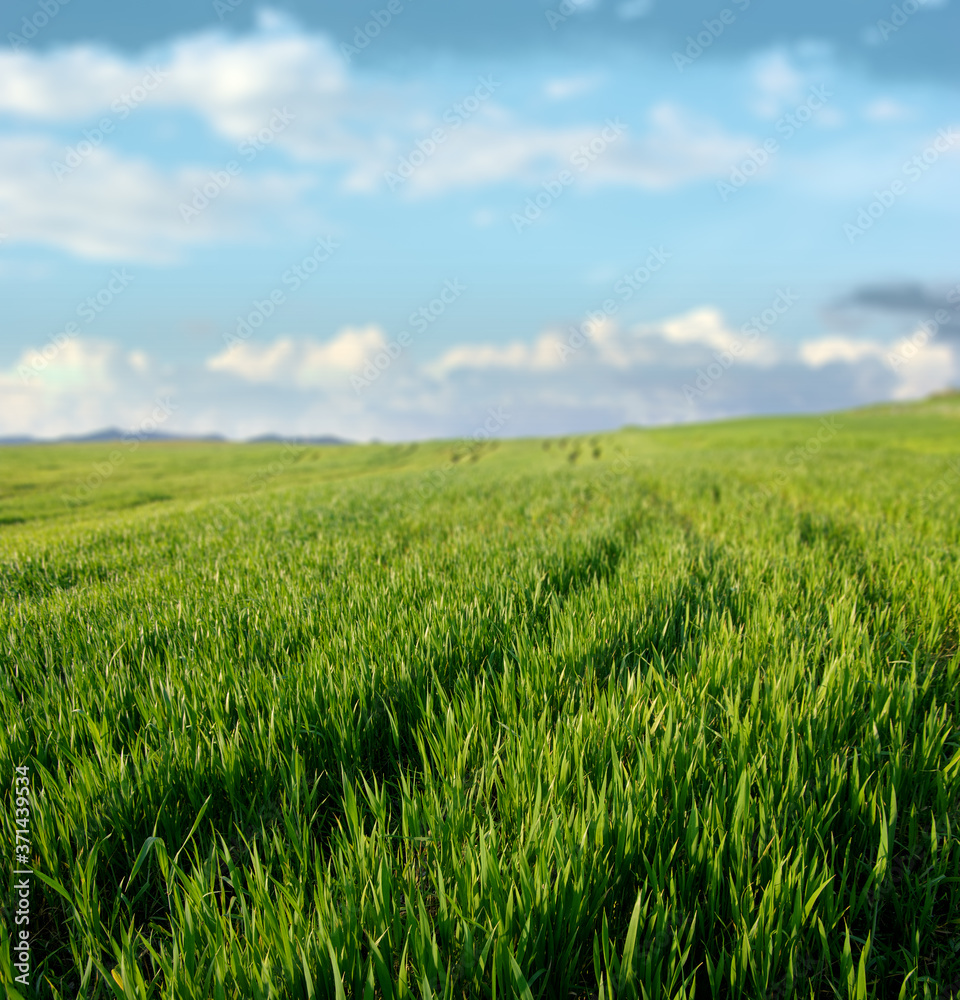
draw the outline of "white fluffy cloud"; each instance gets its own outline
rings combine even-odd
[[[0,138],[0,213],[11,241],[52,245],[84,258],[164,262],[175,258],[182,247],[238,236],[246,231],[259,213],[270,212],[273,217],[294,205],[310,179],[277,174],[237,175],[217,190],[207,207],[185,220],[180,205],[192,205],[196,189],[210,182],[209,172],[191,167],[165,172],[142,159],[126,159],[103,147],[93,149],[78,168],[58,178],[52,170],[52,163],[64,161],[63,148],[46,137],[30,135]]]
[[[491,411],[510,413],[500,432],[510,435],[583,431],[632,423],[659,423],[788,410],[832,409],[884,399],[915,398],[944,387],[960,373],[956,351],[950,342],[912,338],[888,344],[830,336],[792,346],[767,334],[756,344],[731,330],[718,310],[706,307],[626,330],[610,319],[584,324],[585,333],[549,329],[528,342],[461,344],[424,363],[403,352],[388,353],[389,335],[377,326],[346,327],[327,340],[288,337],[236,344],[195,367],[167,371],[141,351],[121,351],[117,345],[75,337],[40,365],[33,349],[0,375],[0,435],[85,433],[109,426],[136,427],[164,398],[176,401],[162,430],[242,437],[265,433],[334,434],[353,439],[399,439],[471,433]]]
[[[345,376],[358,371],[369,358],[383,349],[387,342],[382,330],[376,324],[358,328],[346,327],[325,344],[309,339],[281,338],[270,344],[237,343],[207,360],[206,367],[210,371],[227,373],[250,383],[289,385],[303,388],[344,386]]]
[[[51,342],[41,347],[29,348],[23,351],[9,371],[0,371],[0,383],[6,395],[18,392],[36,395],[41,394],[50,396],[67,393],[78,388],[98,392],[110,392],[115,388],[114,369],[118,354],[116,346],[104,342],[83,340],[61,335],[61,343]]]
[[[908,119],[913,115],[911,108],[902,102],[891,98],[882,97],[871,100],[863,110],[863,117],[872,122],[896,122]]]
[[[238,139],[261,127],[275,105],[293,101],[305,105],[315,102],[322,105],[347,89],[344,63],[324,36],[302,34],[273,16],[263,15],[257,33],[236,39],[219,32],[206,32],[181,38],[168,48],[131,60],[108,50],[81,44],[41,52],[8,50],[0,54],[0,110],[33,120],[81,122],[104,113],[125,116],[122,109],[144,103],[188,108],[203,116],[218,133]]]
[[[800,349],[800,356],[803,362],[813,368],[819,368],[834,363],[854,364],[868,358],[881,358],[885,355],[883,346],[871,340],[860,340],[834,335],[805,342]]]
[[[475,345],[465,344],[450,349],[426,367],[427,373],[441,380],[450,373],[459,370],[490,370],[502,369],[522,371],[541,371],[558,368],[562,363],[561,350],[563,343],[561,336],[554,332],[545,332],[531,345],[518,341],[504,346],[485,344]]]
[[[695,363],[707,352],[730,352],[733,347],[739,362],[749,366],[767,366],[779,360],[780,352],[769,341],[751,340],[727,327],[721,313],[714,308],[704,307],[652,324],[644,324],[625,329],[612,318],[589,320],[566,331],[550,330],[543,333],[532,343],[514,342],[508,345],[466,344],[449,349],[424,370],[437,379],[457,371],[502,369],[520,372],[546,372],[561,368],[574,356],[597,367],[622,370],[663,365],[681,368]]]
[[[603,83],[602,78],[596,74],[579,74],[571,76],[551,78],[544,83],[543,90],[544,95],[552,100],[565,100],[586,94],[593,91]]]
[[[590,183],[619,183],[654,190],[663,190],[694,181],[716,177],[727,172],[732,164],[744,156],[754,143],[750,136],[728,134],[712,121],[691,115],[674,103],[664,102],[654,106],[647,115],[648,129],[644,134],[625,144],[611,147],[610,155],[601,156],[587,178]]]
[[[611,185],[657,191],[720,176],[751,147],[751,137],[734,134],[667,101],[641,109],[612,141],[601,141],[606,121],[534,122],[498,103],[501,91],[494,85],[475,111],[449,124],[440,94],[401,76],[390,80],[351,68],[326,36],[305,32],[277,15],[263,13],[254,31],[240,37],[212,30],[179,38],[163,48],[132,57],[89,44],[0,52],[0,113],[7,118],[0,140],[0,218],[10,243],[52,246],[79,258],[166,263],[180,259],[187,248],[204,244],[254,240],[259,232],[296,231],[309,211],[306,193],[314,188],[421,198],[506,183],[521,185],[516,202],[565,169],[584,187]],[[400,186],[389,184],[386,176],[442,126],[446,136]],[[549,79],[545,91],[556,100],[587,92],[601,77],[581,75]],[[197,154],[203,144],[183,141],[200,124],[221,151]],[[208,206],[184,219],[184,210],[205,199],[196,190],[213,190]],[[275,154],[268,168],[257,158],[267,146]],[[231,159],[240,165],[239,173],[225,173]],[[157,136],[175,136],[162,150]]]
[[[618,407],[626,414],[642,412],[642,420],[689,419],[749,411],[759,395],[777,400],[777,386],[789,385],[789,399],[818,398],[817,385],[849,389],[847,403],[871,397],[914,398],[944,387],[956,372],[952,345],[906,339],[890,344],[833,336],[807,341],[794,348],[768,335],[752,339],[728,327],[719,309],[704,307],[659,322],[624,328],[614,320],[597,318],[565,330],[546,330],[530,342],[461,344],[418,366],[398,365],[385,351],[389,338],[378,326],[346,327],[326,342],[286,336],[265,344],[240,343],[208,359],[205,367],[248,384],[341,392],[353,384],[352,377],[366,377],[365,387],[376,386],[377,406],[441,417],[477,397],[491,401],[502,390],[560,401],[573,410],[597,404]],[[376,358],[384,360],[373,379],[369,377]],[[684,393],[688,385],[698,392]]]
[[[56,49],[44,54],[25,49],[18,51],[7,49],[0,53],[0,111],[36,120],[80,120],[108,107],[142,80],[144,69],[138,64],[124,60],[106,50],[88,45],[75,45]]]
[[[773,118],[802,100],[806,77],[789,53],[782,49],[775,49],[764,54],[756,60],[754,68],[754,83],[756,90],[753,105],[755,112],[764,117]]]
[[[712,122],[694,118],[672,103],[660,103],[649,110],[638,134],[619,119],[574,127],[532,127],[493,107],[486,109],[488,113],[448,134],[428,157],[417,155],[415,148],[387,157],[371,157],[358,163],[347,179],[347,186],[359,190],[381,187],[387,170],[404,178],[403,192],[413,196],[436,195],[455,188],[473,187],[511,180],[534,186],[566,169],[585,186],[612,184],[660,191],[723,174],[733,162],[745,155],[751,145],[750,137],[729,135]],[[406,177],[398,172],[406,159],[415,166]]]
[[[83,139],[81,126],[95,128],[102,115],[118,127],[140,106],[177,109],[198,115],[217,136],[239,143],[266,128],[278,109],[291,119],[268,140],[300,163],[340,165],[347,189],[356,190],[385,189],[384,174],[443,122],[442,115],[422,114],[421,106],[432,102],[410,84],[385,81],[353,72],[325,36],[305,33],[274,15],[262,15],[257,31],[240,38],[208,31],[175,41],[166,49],[133,59],[85,44],[44,51],[0,52],[0,110],[31,126],[76,123],[76,141]],[[493,100],[485,101],[479,112],[446,130],[447,138],[415,173],[404,193],[428,194],[510,180],[536,184],[551,171],[567,167],[578,148],[595,140],[605,123],[598,121],[575,126],[543,126],[520,121]],[[719,174],[750,147],[749,137],[729,135],[711,121],[695,120],[674,105],[663,103],[650,110],[645,121],[597,158],[584,178],[589,184],[609,183],[660,189]],[[546,91],[556,99],[575,95],[596,84],[594,76],[549,80]],[[99,158],[91,172],[108,177],[109,159]],[[46,165],[56,157],[50,149]]]
[[[868,360],[879,361],[897,377],[891,394],[892,398],[902,400],[920,398],[948,386],[960,373],[956,349],[952,343],[933,341],[926,330],[920,327],[917,331],[890,344],[883,344],[870,340],[857,340],[839,336],[830,336],[802,344],[800,355],[805,363],[816,369],[833,364],[856,366]]]
[[[114,343],[75,337],[26,349],[8,370],[0,370],[0,436],[24,435],[50,437],[82,434],[110,427],[133,429],[152,419],[151,430],[160,429],[177,407],[170,397],[174,390],[147,354],[141,351],[125,352]],[[161,415],[158,422],[153,412],[158,408]]]
[[[302,113],[312,108],[322,113],[347,92],[348,86],[344,64],[327,39],[321,36],[301,34],[280,22],[265,24],[262,19],[260,33],[243,38],[229,39],[213,33],[186,38],[175,45],[170,58],[168,84],[158,91],[158,101],[188,106],[205,116],[219,133],[239,140],[262,127],[275,106],[289,104]]]

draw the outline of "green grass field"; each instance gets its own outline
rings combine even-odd
[[[572,997],[960,997],[960,401],[948,398],[821,417],[755,420],[548,440],[327,447],[166,443],[0,448],[0,524],[2,860],[5,886],[15,884],[17,862],[29,861],[30,986],[15,982],[16,898],[6,891],[0,928],[0,974],[9,996],[81,998]],[[14,855],[23,826],[30,857]]]

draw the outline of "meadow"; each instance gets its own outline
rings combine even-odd
[[[550,439],[350,446],[202,443],[32,445],[0,448],[0,823],[3,884],[29,861],[29,985],[16,981],[17,897],[5,892],[0,920],[0,976],[9,997],[92,998],[694,998],[960,997],[960,400],[948,398],[818,417],[772,418]]]

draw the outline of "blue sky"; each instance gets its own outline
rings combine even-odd
[[[131,7],[104,0],[15,1],[0,18],[0,375],[0,436],[52,436],[139,425],[161,411],[164,431],[246,437],[269,432],[386,440],[470,434],[493,420],[499,434],[560,433],[757,413],[808,411],[923,395],[960,381],[960,310],[958,65],[949,48],[960,22],[951,2],[775,5],[761,0],[667,5],[657,1],[445,4],[416,0],[369,4],[258,6],[250,0]]]

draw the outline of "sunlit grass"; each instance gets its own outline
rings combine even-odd
[[[0,450],[0,605],[3,617],[0,759],[8,801],[14,765],[29,764],[34,784],[33,982],[44,997],[831,997],[960,997],[960,571],[960,485],[931,505],[923,499],[960,450],[956,407],[933,405],[840,415],[838,431],[798,463],[789,457],[819,433],[815,417],[535,441],[291,449],[278,446],[142,445],[79,504],[62,500],[111,446],[50,446]],[[11,983],[9,920],[0,921],[0,978]],[[4,878],[12,869],[13,810],[3,808]]]

